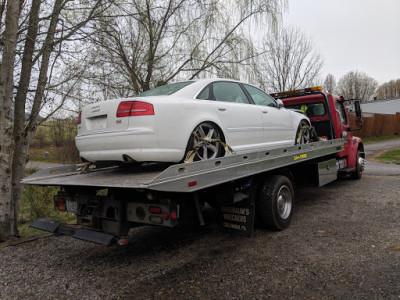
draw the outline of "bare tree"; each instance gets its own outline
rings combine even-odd
[[[365,73],[357,71],[352,71],[341,77],[338,83],[337,91],[347,99],[359,99],[364,102],[370,100],[372,100],[375,94],[378,84],[376,80]]]
[[[54,110],[48,113],[48,117],[64,104],[65,98],[51,92],[55,85],[68,85],[75,80],[73,74],[55,76],[53,72],[58,63],[65,54],[68,45],[81,29],[85,25],[103,11],[108,6],[103,4],[103,0],[89,0],[77,3],[66,0],[47,1],[43,0],[34,0],[25,3],[21,0],[25,5],[22,10],[19,26],[16,31],[19,43],[13,45],[13,54],[17,50],[17,59],[11,58],[6,61],[16,70],[15,75],[10,77],[14,82],[15,89],[14,116],[12,135],[14,141],[12,159],[7,162],[12,164],[10,168],[1,168],[2,172],[7,170],[9,176],[1,182],[9,185],[11,195],[7,193],[0,193],[0,203],[10,203],[11,211],[7,213],[7,223],[13,228],[4,235],[18,236],[17,222],[22,190],[21,180],[25,175],[25,167],[29,157],[29,147],[37,127],[40,123],[39,113],[48,100],[57,98],[57,104]],[[11,133],[11,128],[1,127],[0,137]],[[31,109],[29,120],[25,122],[25,112],[27,108]],[[1,126],[5,126],[8,120],[0,120]],[[7,18],[10,13],[7,9]],[[11,91],[11,104],[12,102],[12,89]],[[4,36],[4,41],[6,36],[5,31]]]
[[[333,74],[328,74],[325,79],[323,85],[325,90],[329,91],[331,93],[335,92],[336,86],[336,80]]]
[[[0,39],[0,146],[0,180],[1,184],[0,201],[0,242],[8,238],[8,237],[16,234],[14,224],[16,221],[14,211],[14,204],[11,200],[12,196],[11,171],[12,118],[13,77],[14,69],[14,62],[18,31],[18,23],[22,1],[7,1],[6,12],[5,26]],[[5,3],[3,0],[0,5],[0,25],[2,25],[2,18],[5,7]]]
[[[240,75],[233,75],[233,67],[244,65],[256,54],[253,45],[248,38],[250,34],[245,29],[245,25],[268,25],[265,20],[275,25],[286,0],[260,1],[239,1],[233,0],[219,1],[175,0],[161,1],[139,0],[126,0],[118,3],[97,23],[92,35],[92,54],[91,75],[87,83],[101,88],[105,97],[126,96],[141,92],[155,86],[173,81],[211,75],[229,77]]]
[[[377,98],[380,99],[400,99],[400,79],[396,79],[398,80],[392,80],[388,82],[384,83],[378,87],[377,94]]]
[[[289,27],[280,29],[275,35],[269,35],[264,42],[264,51],[259,60],[259,69],[258,76],[260,83],[265,89],[277,92],[288,90],[292,90],[313,85],[319,80],[320,71],[323,65],[323,60],[320,54],[315,50],[312,40],[297,28]]]

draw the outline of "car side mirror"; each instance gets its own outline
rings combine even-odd
[[[278,99],[276,100],[277,106],[279,109],[285,106],[284,105],[284,104],[282,100],[280,99]]]

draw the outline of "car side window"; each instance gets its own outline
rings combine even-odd
[[[232,82],[216,82],[214,83],[213,84],[213,95],[214,93],[215,100],[220,101],[226,102],[243,103],[250,104],[250,103],[244,92],[238,83]]]
[[[196,97],[197,99],[210,100],[211,98],[210,89],[211,91],[210,85],[209,85]]]
[[[270,96],[261,90],[252,86],[245,84],[243,84],[246,90],[250,95],[252,99],[256,105],[261,105],[266,106],[277,107],[277,105],[274,99]]]

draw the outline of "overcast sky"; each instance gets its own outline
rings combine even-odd
[[[357,70],[366,73],[377,80],[381,84],[393,79],[400,79],[400,0],[289,0],[289,11],[284,16],[284,24],[298,27],[311,37],[324,59],[325,65],[322,74],[323,80],[328,73],[333,74],[337,80],[350,71]]]

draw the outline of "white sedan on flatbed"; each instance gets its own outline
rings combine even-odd
[[[285,109],[281,101],[273,98],[261,90],[251,85],[227,79],[204,79],[174,83],[158,87],[130,98],[110,100],[92,104],[83,108],[78,117],[78,134],[75,139],[77,147],[83,160],[92,162],[109,161],[130,163],[139,162],[180,162],[186,160],[203,160],[224,156],[228,145],[235,153],[240,153],[288,146],[304,142],[299,133],[301,128],[310,124],[309,119],[304,114]]]

